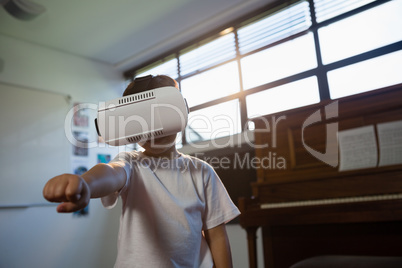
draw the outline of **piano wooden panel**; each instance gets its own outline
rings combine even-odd
[[[402,226],[402,165],[389,166],[347,171],[340,171],[338,166],[333,167],[312,156],[307,150],[306,146],[324,154],[329,146],[338,146],[336,142],[327,144],[327,126],[331,124],[341,131],[381,123],[402,120],[402,84],[391,87],[314,105],[270,115],[255,119],[256,130],[255,135],[256,148],[255,153],[262,163],[257,170],[257,180],[251,184],[253,197],[240,198],[239,203],[241,212],[240,223],[247,231],[249,242],[250,267],[256,267],[255,232],[259,227],[263,227],[263,238],[265,267],[286,267],[289,260],[296,261],[314,254],[314,250],[304,250],[305,254],[296,254],[293,246],[286,249],[280,239],[283,235],[283,231],[288,230],[291,234],[295,230],[312,230],[310,226],[314,226],[325,233],[320,234],[337,242],[331,246],[318,252],[352,254],[362,253],[383,255],[387,248],[390,254],[396,254],[393,248],[395,241],[402,244],[402,234],[398,231],[390,244],[386,235],[375,235],[376,243],[363,243],[355,252],[352,248],[344,246],[344,250],[333,250],[335,246],[342,248],[342,243],[347,244],[350,239],[356,242],[350,235],[344,235],[343,230],[348,234],[350,228],[357,231],[359,223],[365,226],[373,223],[380,232],[387,232],[385,227],[394,224]],[[303,125],[308,117],[315,113],[323,119],[307,126]],[[302,245],[299,235],[295,244],[304,247],[321,248],[305,237],[306,244]],[[337,115],[326,119],[325,109],[332,105]],[[285,164],[285,169],[271,164],[274,160],[276,165],[281,159]],[[292,241],[290,235],[285,237],[288,244]],[[271,165],[263,165],[268,157]],[[362,232],[361,237],[363,242],[367,234]],[[331,160],[337,160],[337,150]],[[341,236],[343,240],[336,239]]]

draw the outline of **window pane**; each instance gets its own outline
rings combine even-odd
[[[135,76],[138,77],[149,75],[165,75],[169,76],[174,79],[177,79],[178,75],[178,71],[177,73],[178,68],[177,59],[175,58],[171,60],[170,60],[155,67],[144,72],[140,72]]]
[[[183,94],[187,100],[190,107],[203,103],[238,92],[240,89],[238,74],[238,67],[236,62],[231,62],[197,75],[188,78],[181,81],[181,89]]]
[[[288,7],[265,18],[241,28],[238,30],[238,34],[240,51],[243,54],[258,48],[265,46],[274,42],[305,30],[311,25],[311,19],[309,11],[309,6],[307,2],[303,1],[290,7]]]
[[[204,140],[209,140],[227,136],[236,134],[241,131],[241,127],[239,107],[239,100],[234,100],[192,112],[189,115],[188,125],[186,129],[186,139],[188,143],[191,143]]]
[[[309,34],[262,51],[243,58],[241,60],[244,88],[248,89],[286,77],[300,72],[315,68],[317,65],[313,35],[310,32]]]
[[[304,106],[320,102],[320,100],[317,80],[315,76],[270,89],[247,96],[246,99],[248,118],[269,114],[290,109]]]
[[[400,83],[402,82],[402,51],[399,51],[361,62],[328,72],[328,79],[331,98],[334,99],[376,89]]]
[[[402,40],[402,0],[387,2],[387,3],[334,23],[322,28],[318,30],[320,43],[322,53],[323,63],[326,64],[333,62],[355,55]]]
[[[217,39],[191,51],[187,53],[180,56],[180,71],[182,76],[193,72],[199,70],[201,70],[214,64],[217,64],[226,60],[233,59],[236,55],[234,33],[229,33]]]
[[[334,17],[355,9],[362,6],[375,1],[376,0],[314,0],[315,12],[316,14],[317,22],[321,22]]]

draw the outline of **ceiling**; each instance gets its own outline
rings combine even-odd
[[[18,20],[7,13],[4,9],[0,7],[0,34],[48,48],[112,65],[120,71],[125,71],[194,39],[199,36],[221,27],[239,17],[265,6],[274,0],[66,0],[31,0],[45,7],[46,11],[34,19],[29,21]]]

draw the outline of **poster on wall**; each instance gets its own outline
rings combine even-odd
[[[73,125],[77,127],[88,127],[89,125],[89,109],[84,107],[85,108],[83,108],[81,103],[74,103],[74,108]]]
[[[74,144],[73,147],[73,155],[76,156],[88,156],[88,149],[86,145],[88,144],[88,132],[84,131],[73,131],[73,135],[77,143],[80,143],[78,144]]]
[[[111,155],[109,154],[98,154],[97,160],[99,160],[96,162],[101,163],[109,163],[111,159]]]
[[[72,162],[72,173],[76,175],[81,175],[88,171],[88,165],[87,161],[77,160],[73,161]]]

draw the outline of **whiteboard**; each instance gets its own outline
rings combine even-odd
[[[0,206],[40,204],[46,202],[42,195],[43,186],[50,178],[63,173],[69,172],[70,166],[70,153],[71,147],[64,132],[64,121],[70,106],[65,96],[49,92],[33,90],[16,86],[0,83],[0,146],[1,150],[0,157]]]

